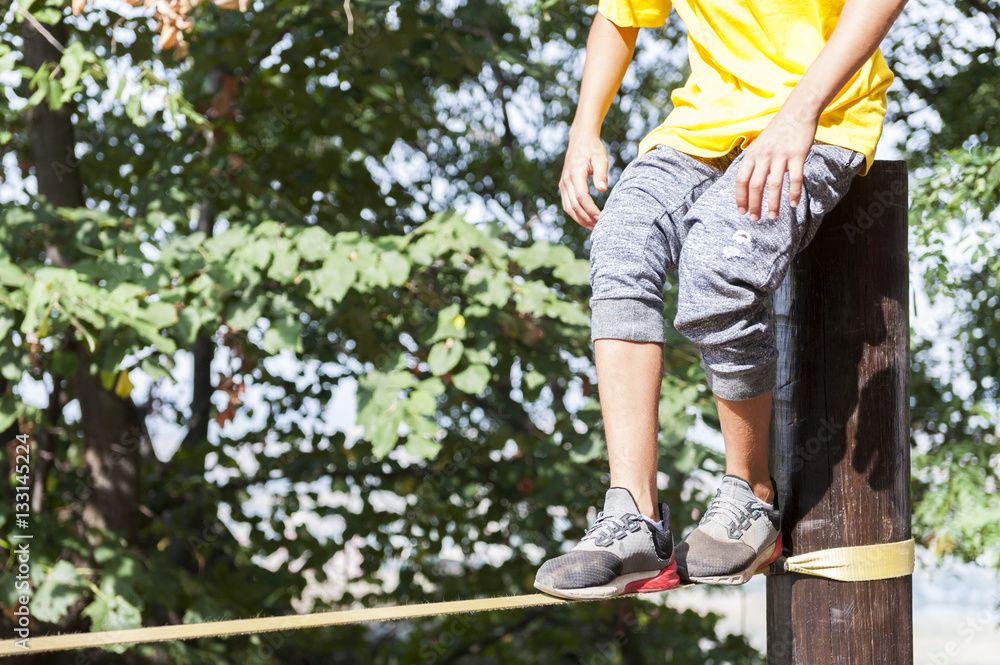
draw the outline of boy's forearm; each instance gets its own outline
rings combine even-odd
[[[597,12],[588,37],[585,66],[581,86],[579,102],[571,129],[571,134],[583,133],[599,135],[603,120],[620,85],[632,57],[639,27],[619,27]]]
[[[876,50],[905,4],[907,0],[846,0],[837,25],[828,42],[800,80],[784,104],[798,117],[816,122],[825,109]]]

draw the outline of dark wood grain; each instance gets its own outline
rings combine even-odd
[[[780,354],[771,431],[771,463],[782,505],[785,552],[788,556],[836,547],[896,542],[910,538],[909,367],[907,170],[903,161],[877,161],[867,176],[856,178],[848,195],[825,219],[809,246],[797,255],[784,281],[773,297],[775,329]],[[840,582],[790,573],[768,578],[768,665],[913,665],[912,632],[912,577],[866,582]]]

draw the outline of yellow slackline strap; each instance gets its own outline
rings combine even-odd
[[[539,593],[525,595],[442,602],[294,615],[151,627],[111,631],[35,637],[30,638],[30,651],[17,647],[14,640],[0,641],[0,656],[78,649],[119,644],[132,644],[211,637],[220,637],[244,634],[414,618],[421,617],[561,604],[574,602]]]
[[[27,642],[29,650],[18,646],[19,640],[0,640],[0,657],[128,644],[134,644],[247,634],[455,614],[564,604],[581,601],[566,600],[543,594],[525,595],[316,613],[139,628],[123,630],[31,637]],[[914,563],[914,543],[912,539],[901,543],[831,549],[782,559],[773,573],[794,572],[846,581],[885,579],[912,574]]]
[[[900,577],[912,574],[914,569],[915,543],[913,539],[894,543],[829,549],[790,557],[774,572],[800,573],[842,581],[868,581]]]

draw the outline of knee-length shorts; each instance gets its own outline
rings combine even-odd
[[[765,298],[781,284],[794,255],[807,247],[823,218],[843,197],[865,161],[862,153],[815,141],[804,164],[802,193],[797,207],[788,205],[788,175],[784,180],[778,219],[772,220],[767,216],[765,188],[761,218],[755,222],[738,212],[734,184],[743,154],[703,161],[660,144],[628,164],[613,189],[593,231],[590,262],[591,340],[608,338],[642,342],[664,342],[663,291],[667,272],[678,271],[679,290],[675,329],[700,347],[710,388],[719,397],[730,400],[752,399],[774,389],[778,354]]]

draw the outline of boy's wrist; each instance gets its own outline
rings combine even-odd
[[[788,107],[787,112],[797,121],[817,124],[828,102],[822,93],[816,90],[812,81],[808,81],[806,75],[787,98],[783,107]]]
[[[568,133],[570,139],[582,137],[588,138],[593,137],[599,138],[602,124],[601,120],[591,120],[576,118],[571,125]]]
[[[803,123],[818,124],[821,115],[824,110],[820,100],[816,97],[811,98],[807,95],[801,96],[797,96],[793,93],[782,106],[781,111],[783,111],[785,116],[797,123]]]

